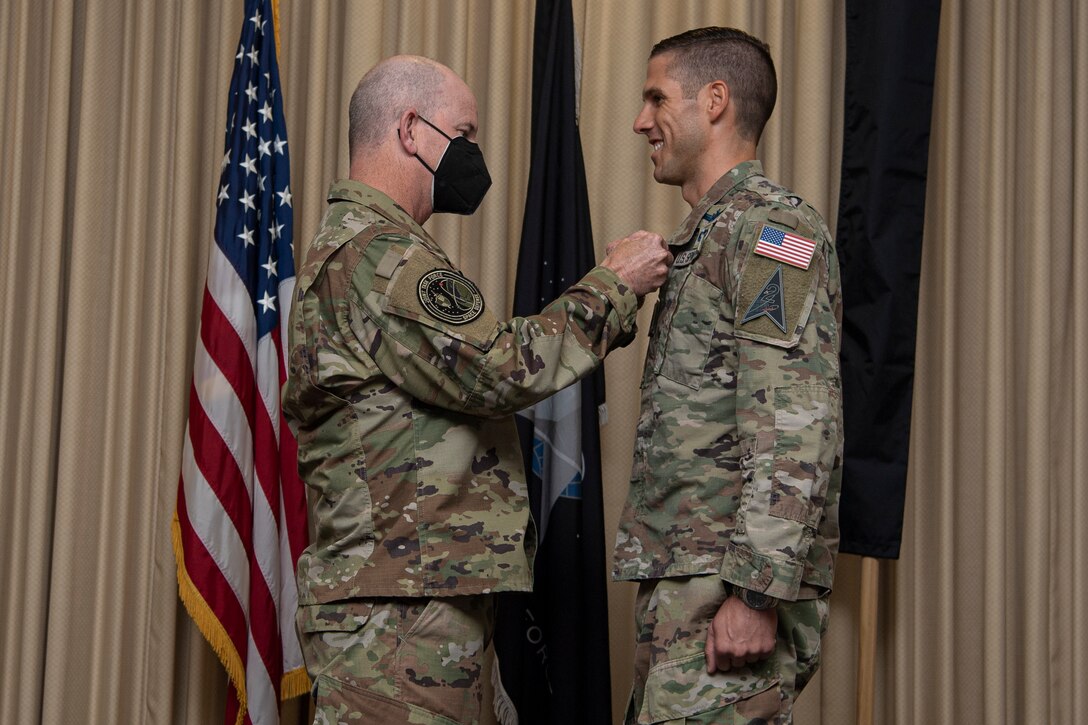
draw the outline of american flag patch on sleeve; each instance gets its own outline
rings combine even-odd
[[[774,259],[802,269],[808,269],[810,263],[816,247],[816,242],[801,236],[764,224],[753,253]]]

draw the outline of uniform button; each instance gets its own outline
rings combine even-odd
[[[759,573],[755,571],[751,572],[750,577],[753,581],[759,579]]]

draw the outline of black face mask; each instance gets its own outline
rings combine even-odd
[[[448,139],[449,143],[436,168],[433,169],[416,154],[416,159],[433,174],[432,197],[433,211],[437,213],[453,213],[467,215],[475,212],[492,183],[479,145],[463,137],[450,137],[425,118],[418,116],[422,121]]]

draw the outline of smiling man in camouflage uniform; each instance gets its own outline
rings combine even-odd
[[[481,707],[481,658],[491,636],[494,592],[532,589],[531,562],[536,542],[512,412],[545,398],[594,370],[609,351],[632,340],[638,299],[664,282],[671,256],[660,236],[642,231],[611,244],[606,259],[537,316],[501,321],[421,225],[435,212],[473,213],[491,182],[476,140],[477,116],[475,96],[449,68],[424,58],[400,55],[380,63],[361,80],[350,105],[351,179],[332,184],[327,212],[300,269],[289,327],[289,376],[283,392],[284,411],[299,441],[299,472],[312,491],[310,517],[317,535],[298,563],[300,640],[315,690],[317,722],[476,724]]]
[[[839,355],[841,308],[838,267],[831,235],[819,214],[794,193],[767,179],[755,157],[757,142],[774,105],[777,87],[772,61],[765,43],[733,29],[703,28],[664,40],[652,49],[635,131],[648,137],[656,182],[678,185],[693,211],[669,241],[675,260],[655,311],[642,385],[642,400],[629,497],[622,516],[615,551],[615,578],[641,581],[636,603],[636,674],[627,723],[790,723],[793,700],[817,668],[821,637],[826,628],[835,551],[842,448]]]

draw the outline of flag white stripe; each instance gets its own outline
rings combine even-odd
[[[292,275],[281,281],[278,287],[278,297],[280,308],[280,337],[284,369],[288,368],[288,360],[290,313],[294,298],[296,286],[296,277]]]
[[[193,452],[191,437],[187,428],[184,443],[182,470],[186,509],[193,531],[202,543],[208,554],[222,573],[239,602],[248,602],[249,592],[248,557],[242,540],[214,491],[199,470]]]
[[[279,362],[277,352],[271,334],[267,334],[258,342],[257,359],[258,372],[256,379],[259,392],[266,413],[272,425],[275,435],[278,449],[279,437],[280,405]]]
[[[232,455],[245,483],[246,490],[251,501],[253,497],[253,440],[247,416],[232,386],[205,348],[202,338],[197,339],[193,384],[202,407],[208,419]]]
[[[280,582],[277,523],[262,486],[258,485],[255,490],[253,500],[253,550],[257,565],[262,574],[273,602],[277,609],[277,621],[278,619],[278,604],[275,600],[280,588]]]
[[[247,709],[253,725],[277,725],[279,721],[279,702],[270,676],[258,649],[251,630],[248,634],[248,646],[246,675]]]
[[[304,663],[298,639],[293,634],[295,630],[295,615],[298,604],[296,582],[294,576],[284,576],[280,584],[279,592],[279,626],[282,637],[284,672],[286,672],[303,667]],[[295,564],[290,548],[287,521],[287,514],[281,488],[280,489],[280,512],[279,551],[280,567],[283,572],[294,572]]]
[[[254,347],[256,335],[256,322],[248,290],[231,263],[216,243],[212,244],[210,254],[219,258],[209,260],[209,271],[207,285],[210,294],[222,313],[237,333],[248,354],[250,367],[253,368],[256,354]]]

